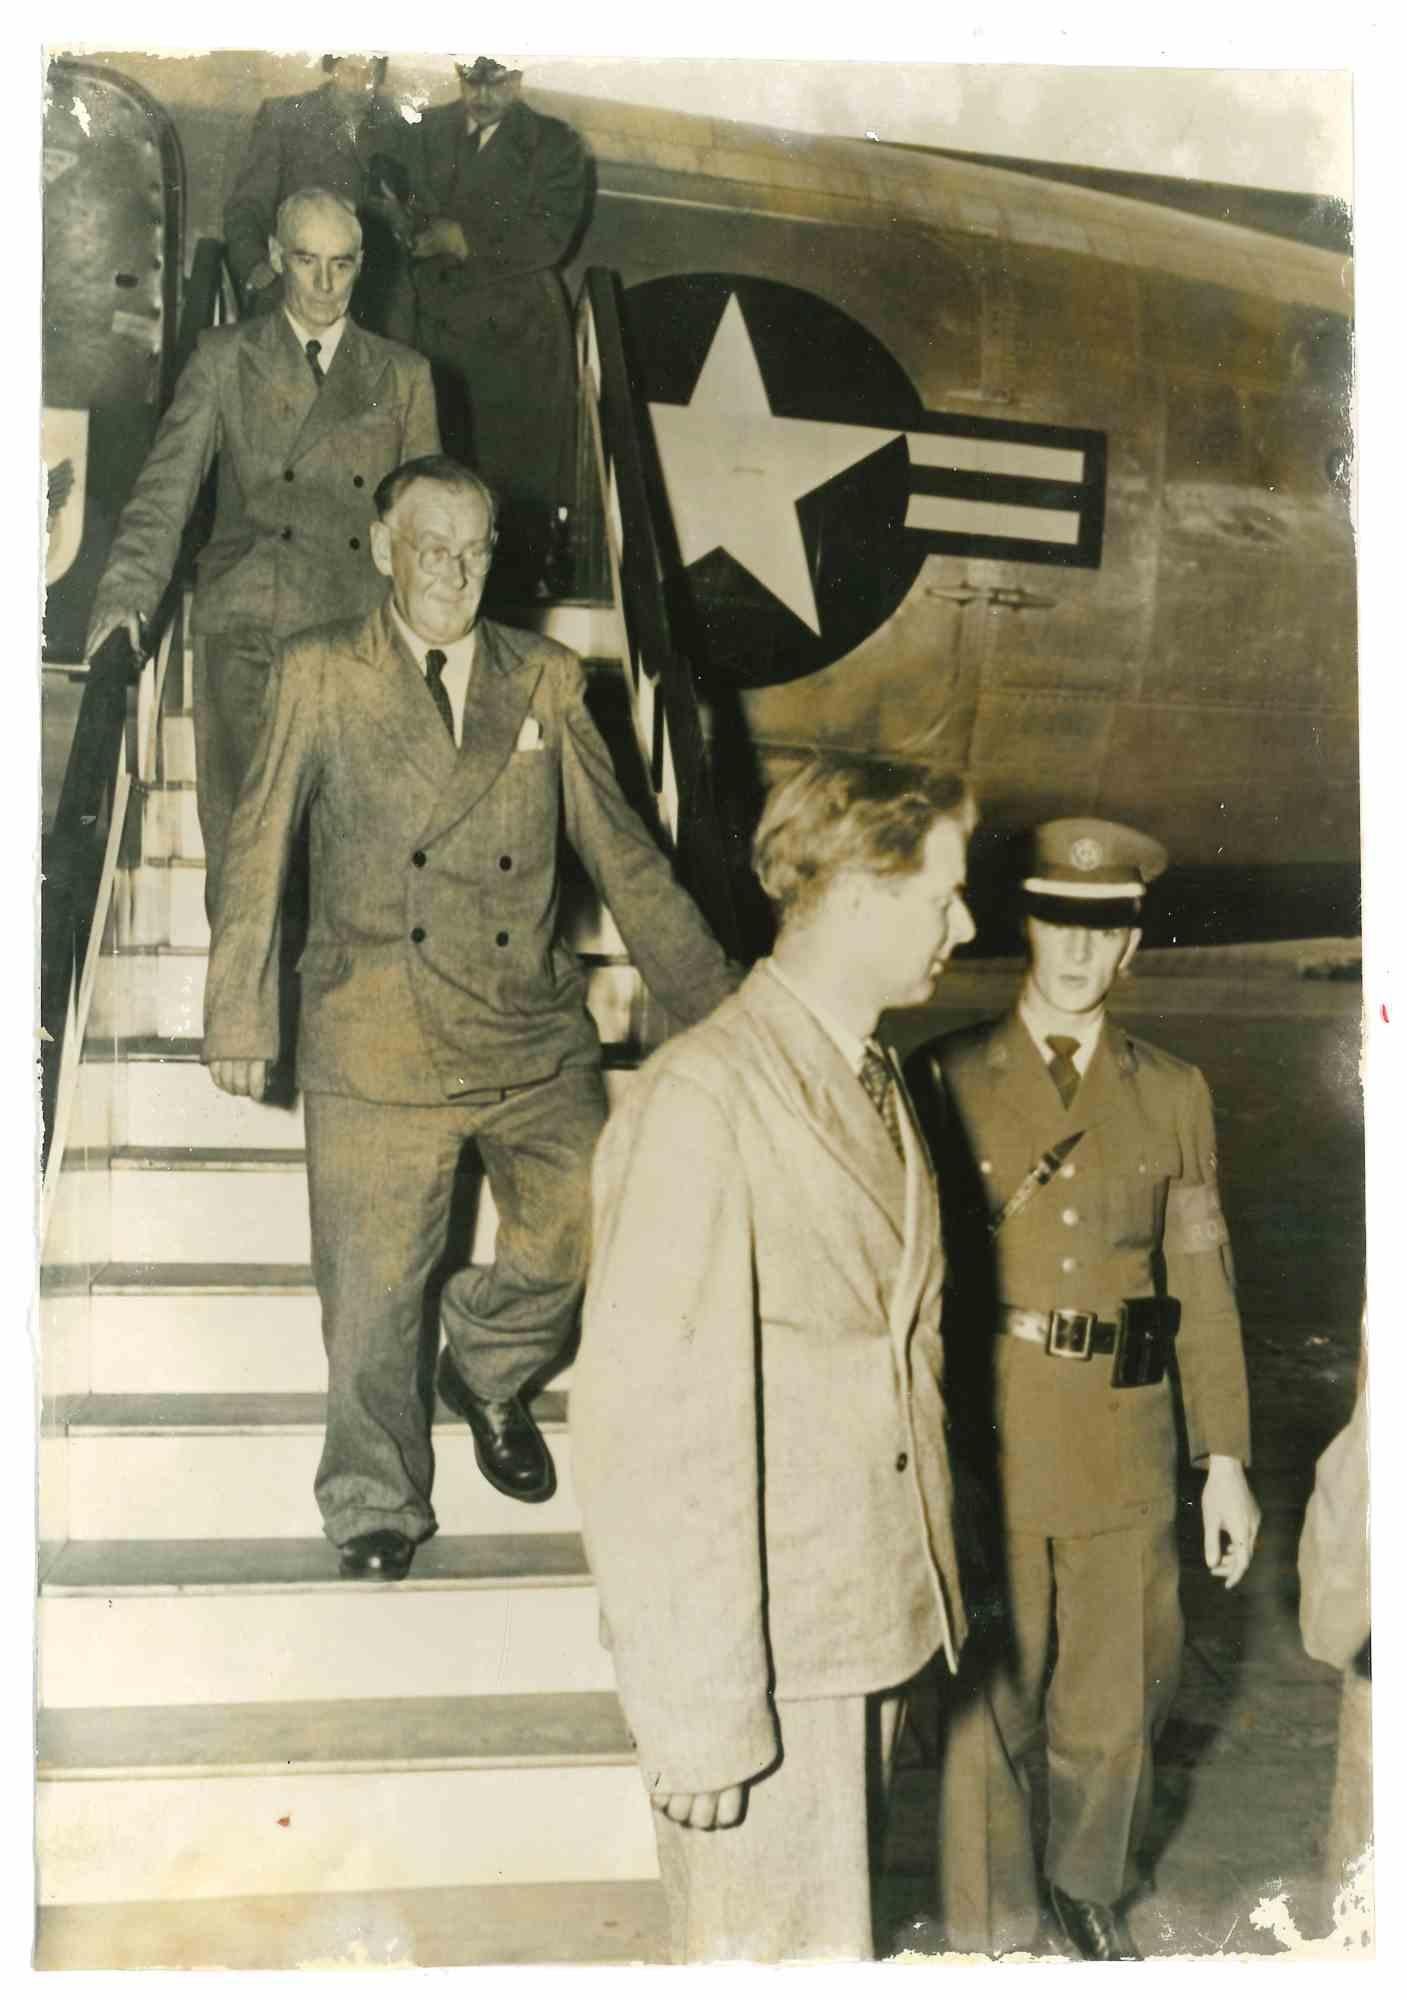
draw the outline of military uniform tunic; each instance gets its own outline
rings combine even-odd
[[[945,1775],[942,1880],[951,1943],[1002,1949],[1030,1942],[1036,1894],[1020,1767],[1045,1726],[1052,1784],[1047,1875],[1069,1894],[1113,1904],[1124,1890],[1151,1796],[1152,1743],[1172,1701],[1181,1646],[1174,1530],[1177,1454],[1173,1380],[1114,1389],[1110,1353],[1069,1360],[995,1328],[1001,1308],[1087,1312],[1112,1323],[1124,1298],[1169,1294],[1182,1302],[1176,1359],[1191,1458],[1249,1458],[1247,1387],[1229,1247],[1218,1191],[1211,1098],[1200,1072],[1106,1022],[1076,1095],[1067,1109],[1027,1028],[1017,1015],[942,1039],[935,1052],[947,1109],[939,1156],[955,1284],[945,1311],[945,1344],[965,1385],[952,1399],[971,1448],[992,1445],[1002,1527],[997,1584],[1005,1609],[987,1652],[986,1676],[952,1730]],[[1057,1141],[1083,1133],[1047,1184],[989,1240],[988,1223]],[[1052,1625],[1058,1621],[1059,1656],[1048,1698],[1043,1685]],[[973,1827],[985,1815],[987,1841]]]

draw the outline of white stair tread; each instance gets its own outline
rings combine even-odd
[[[44,1411],[45,1429],[85,1435],[152,1435],[323,1431],[326,1418],[326,1397],[310,1393],[157,1394],[123,1393],[56,1398]],[[535,1415],[544,1429],[560,1429],[565,1421],[565,1396],[559,1391],[547,1390],[530,1401]],[[437,1398],[432,1419],[437,1424],[457,1426],[464,1421]]]
[[[253,1293],[312,1294],[315,1289],[310,1265],[279,1263],[111,1263],[100,1268],[92,1279],[91,1293],[102,1296],[163,1294],[216,1295]]]
[[[546,1694],[260,1703],[184,1707],[70,1709],[41,1712],[38,1727],[38,1774],[41,1782],[130,1775],[172,1777],[265,1771],[279,1776],[331,1772],[629,1763],[634,1753],[618,1700],[608,1693]]]
[[[172,1969],[285,1970],[435,1967],[490,1965],[663,1963],[668,1955],[663,1885],[655,1880],[419,1888],[279,1896],[203,1897],[186,1901],[78,1904],[40,1909],[34,1964],[39,1971]]]
[[[72,1542],[44,1555],[41,1592],[45,1598],[257,1593],[334,1587],[340,1593],[520,1587],[535,1587],[545,1582],[571,1586],[590,1584],[582,1540],[576,1533],[436,1535],[418,1548],[409,1577],[394,1585],[374,1579],[343,1579],[338,1576],[336,1550],[322,1537],[224,1540],[99,1540]]]

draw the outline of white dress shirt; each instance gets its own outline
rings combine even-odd
[[[309,340],[318,340],[320,349],[318,361],[325,375],[330,367],[347,325],[347,315],[343,314],[328,327],[314,330],[306,327],[297,319],[291,310],[285,307],[285,317],[300,345],[306,351]]]
[[[1053,1055],[1046,1038],[1052,1034],[1075,1038],[1077,1044],[1071,1058],[1079,1075],[1083,1078],[1093,1057],[1104,1023],[1105,1011],[1102,1007],[1085,1019],[1083,1026],[1076,1028],[1068,1016],[1057,1014],[1028,980],[1024,987],[1018,1005],[1019,1017],[1030,1035],[1043,1063],[1048,1067]]]
[[[453,644],[438,647],[446,655],[446,664],[441,675],[441,683],[449,697],[454,726],[454,740],[457,746],[462,745],[465,703],[476,652],[477,630],[471,627],[470,631]],[[421,672],[427,679],[426,654],[431,648],[431,642],[424,640],[408,626],[392,600],[391,614],[400,634]]]

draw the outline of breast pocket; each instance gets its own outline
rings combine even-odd
[[[1148,1249],[1161,1241],[1169,1185],[1182,1171],[1181,1153],[1175,1141],[1152,1139],[1131,1151],[1117,1176],[1111,1199],[1111,1219],[1115,1248]]]
[[[496,824],[499,849],[498,864],[505,890],[512,890],[514,876],[534,872],[555,861],[560,811],[560,792],[557,760],[545,743],[540,747],[514,750],[495,789]]]

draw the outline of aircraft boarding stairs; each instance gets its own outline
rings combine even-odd
[[[437,1537],[421,1548],[405,1583],[342,1582],[312,1496],[323,1423],[325,1365],[311,1273],[301,1111],[220,1095],[199,1058],[207,946],[183,618],[178,617],[138,699],[130,796],[109,838],[109,898],[74,1001],[81,1058],[65,1071],[46,1192],[41,1307],[44,1363],[39,1624],[39,1964],[45,1967],[625,1960],[663,1955],[663,1921],[650,1816],[615,1693],[579,1532],[561,1377],[536,1402],[560,1475],[554,1499],[531,1508],[498,1495],[477,1472],[469,1430],[441,1407],[435,1421]],[[620,505],[607,508],[614,603],[551,607],[544,626],[593,660],[593,688],[610,693],[616,761],[649,765],[663,821],[677,825],[679,806],[669,731],[621,604]],[[640,984],[608,916],[582,898],[573,920],[615,1093],[649,1035]],[[475,1255],[488,1254],[494,1223],[486,1188],[473,1226]],[[601,375],[590,311],[584,313],[583,376]]]

